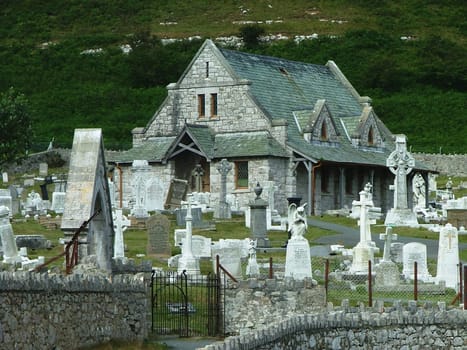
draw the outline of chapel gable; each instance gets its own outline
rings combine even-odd
[[[304,135],[307,140],[312,143],[323,143],[321,144],[337,143],[339,134],[333,119],[330,111],[324,99],[319,99],[316,103],[312,112],[309,119],[307,127],[304,130]]]
[[[352,137],[353,140],[358,140],[357,142],[353,141],[355,145],[360,147],[379,148],[384,148],[384,139],[379,127],[377,118],[371,106],[366,105],[363,109],[362,114],[359,120],[359,123]]]

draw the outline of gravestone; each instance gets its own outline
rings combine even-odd
[[[164,208],[165,188],[163,182],[158,178],[152,178],[148,180],[147,189],[147,200],[146,205],[148,210],[150,211],[163,210]]]
[[[20,248],[24,247],[30,249],[49,249],[53,246],[52,245],[51,241],[46,239],[43,235],[15,235],[15,239],[17,247]]]
[[[12,199],[11,215],[14,216],[20,213],[21,199],[19,196],[18,188],[16,186],[10,185],[12,186],[9,186],[10,195]]]
[[[115,209],[113,215],[114,229],[115,233],[114,246],[114,258],[125,258],[124,249],[125,247],[123,234],[126,229],[131,225],[131,221],[127,217],[123,215],[122,209]]]
[[[216,256],[219,256],[219,261],[222,266],[233,276],[238,279],[242,277],[241,260],[241,250],[240,246],[233,246],[229,247],[225,246],[222,246],[218,243],[214,243],[211,250],[212,256],[213,266],[213,270],[216,271]]]
[[[272,246],[267,235],[267,218],[266,211],[268,203],[260,197],[262,192],[262,188],[258,182],[254,190],[257,197],[249,203],[250,211],[251,225],[250,223],[251,238],[257,241],[257,246],[262,248]]]
[[[18,250],[13,232],[12,226],[9,220],[9,209],[5,206],[1,205],[0,208],[0,239],[2,244],[3,258],[3,262],[9,264],[16,264],[22,261],[21,257],[18,252]]]
[[[394,184],[389,188],[394,191],[394,201],[393,208],[387,213],[385,221],[385,226],[418,226],[418,223],[416,215],[412,210],[408,209],[407,176],[415,165],[415,160],[411,154],[407,150],[405,135],[396,135],[396,148],[388,157],[386,164],[390,171],[395,175]]]
[[[195,228],[203,228],[208,227],[208,223],[203,222],[202,212],[201,207],[193,207],[191,208],[192,218],[192,227]],[[178,227],[179,226],[185,226],[186,224],[186,220],[185,220],[187,213],[187,209],[184,205],[183,207],[175,209],[176,219]]]
[[[380,235],[380,239],[385,241],[383,257],[381,261],[375,268],[376,277],[375,278],[375,287],[380,290],[383,288],[389,288],[397,286],[400,284],[400,274],[397,265],[391,260],[391,256],[390,252],[392,241],[397,239],[397,234],[392,234],[392,227],[386,227],[386,233]]]
[[[227,174],[232,170],[232,166],[226,159],[222,159],[220,163],[217,165],[217,169],[221,176],[220,187],[219,201],[215,209],[214,214],[214,218],[219,219],[231,219],[231,210],[229,205],[226,199],[227,191],[226,187],[227,181]]]
[[[460,262],[459,257],[458,230],[449,223],[440,229],[437,268],[436,282],[445,281],[446,288],[447,287],[455,289],[459,292],[459,268],[458,266]]]
[[[132,164],[132,178],[133,200],[134,200],[133,205],[131,212],[131,215],[137,218],[148,218],[148,211],[146,203],[147,201],[147,182],[150,177],[149,175],[151,168],[146,160],[134,160]]]
[[[257,242],[254,240],[250,239],[249,244],[249,253],[248,264],[246,270],[246,275],[250,277],[258,277],[260,274],[259,266],[256,259],[256,254]]]
[[[61,228],[65,235],[65,241],[71,237],[82,224],[94,215],[94,217],[88,225],[82,232],[80,241],[87,244],[80,244],[78,262],[86,255],[96,256],[96,263],[98,268],[107,272],[111,272],[111,264],[113,253],[113,243],[114,235],[111,202],[108,187],[102,133],[102,129],[75,129],[69,164],[69,170],[66,190],[64,210],[61,223]]]
[[[169,210],[173,210],[181,206],[181,202],[185,200],[186,198],[188,187],[188,183],[186,180],[178,179],[172,179],[170,185],[166,200],[164,208]]]
[[[6,172],[2,172],[2,182],[4,183],[8,183],[9,179],[8,177],[8,173]]]
[[[403,263],[403,249],[404,243],[396,242],[392,243],[391,242],[390,253],[390,260],[396,263]]]
[[[304,211],[304,206],[296,208],[292,215],[293,218],[289,228],[291,232],[291,238],[287,241],[286,258],[284,277],[288,277],[297,280],[303,280],[306,278],[312,278],[311,259],[310,247],[307,239],[303,236],[306,232],[307,228],[306,215]],[[296,207],[295,203],[289,206],[289,212],[295,207]]]
[[[390,250],[391,250],[392,241],[397,240],[398,236],[397,235],[392,233],[392,227],[387,227],[386,229],[386,233],[382,234],[380,234],[380,240],[382,240],[385,242],[384,245],[383,258],[382,260],[387,262],[391,261],[391,254]]]
[[[44,163],[39,163],[39,176],[47,176],[48,174],[48,164],[43,162]]]
[[[413,199],[414,210],[426,208],[426,200],[425,181],[420,173],[416,173],[412,181]]]
[[[148,234],[147,254],[152,255],[171,256],[171,250],[169,242],[169,238],[170,222],[166,216],[158,213],[156,213],[147,219],[146,225]]]
[[[426,245],[421,243],[416,242],[412,242],[404,245],[403,250],[403,269],[402,273],[405,278],[413,280],[414,278],[414,262],[417,262],[417,280],[425,282],[432,282],[433,278],[429,273],[427,267],[427,252]]]
[[[13,210],[13,202],[10,190],[8,189],[0,189],[0,206],[4,206],[8,208],[10,218],[12,216]]]
[[[187,214],[185,219],[186,223],[186,235],[183,241],[182,246],[182,252],[181,256],[178,261],[178,274],[184,273],[188,275],[200,275],[199,259],[194,256],[192,248],[192,225],[191,204],[190,200],[187,204]]]
[[[352,250],[353,257],[351,266],[349,270],[350,274],[364,274],[368,273],[368,261],[374,262],[374,253],[380,251],[372,240],[371,233],[371,224],[376,224],[375,215],[381,211],[374,207],[372,196],[372,185],[368,182],[359,194],[361,200],[352,202],[353,208],[358,208],[359,218],[358,224],[360,228],[360,237],[359,242]]]
[[[203,182],[202,184],[204,173],[205,173],[200,164],[197,164],[193,170],[191,174],[195,181],[195,192],[201,192],[203,189]]]
[[[183,229],[175,229],[174,232],[174,245],[176,246],[180,246],[183,244],[183,240],[186,236],[186,230],[185,228]]]
[[[51,210],[58,214],[62,214],[64,212],[66,192],[53,192],[52,197],[52,199]]]
[[[193,235],[192,238],[192,252],[195,257],[202,258],[210,258],[211,256],[211,248],[212,242],[211,238],[208,238],[203,236],[197,235]]]

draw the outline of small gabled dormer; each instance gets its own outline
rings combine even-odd
[[[352,136],[352,139],[358,140],[358,146],[360,147],[372,149],[379,149],[384,148],[384,140],[380,131],[378,127],[377,119],[371,106],[365,105],[363,109],[362,114],[359,120],[359,123]]]
[[[338,142],[338,138],[339,134],[333,119],[324,99],[319,99],[316,103],[309,121],[307,128],[309,134],[308,138],[311,143],[327,145],[334,145]]]

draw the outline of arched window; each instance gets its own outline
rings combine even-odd
[[[326,141],[328,139],[326,123],[327,122],[323,121],[321,127],[321,135],[320,137],[321,141]]]
[[[373,144],[374,146],[374,133],[373,126],[370,126],[368,133],[368,145],[372,146]]]

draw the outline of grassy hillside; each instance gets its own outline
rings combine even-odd
[[[131,129],[146,124],[166,95],[165,85],[176,80],[201,44],[201,40],[163,46],[158,39],[197,36],[203,38],[236,35],[245,23],[261,21],[261,26],[267,34],[282,34],[288,36],[317,33],[320,39],[296,44],[292,41],[281,41],[267,46],[259,45],[250,51],[320,64],[333,59],[361,94],[372,97],[377,114],[394,133],[405,133],[413,151],[466,153],[467,148],[466,127],[467,87],[467,22],[467,8],[463,0],[434,1],[430,0],[385,1],[381,0],[272,1],[136,0],[22,0],[3,0],[0,9],[0,92],[13,85],[29,98],[33,121],[35,150],[43,150],[54,136],[57,146],[70,146],[74,127],[102,127],[107,148],[128,148],[131,144]],[[126,56],[119,47],[128,43],[135,49]],[[84,54],[88,49],[103,49],[95,54]],[[412,40],[402,40],[403,36]]]

